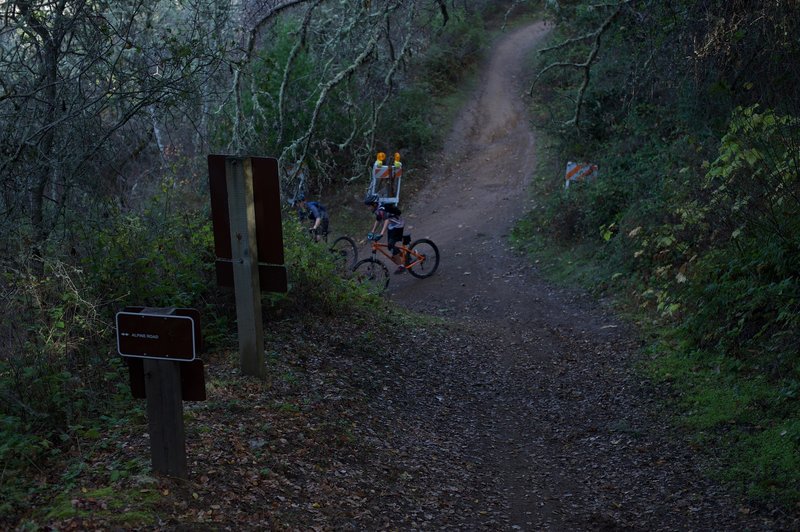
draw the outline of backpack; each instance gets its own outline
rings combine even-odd
[[[391,215],[395,216],[399,216],[403,213],[402,212],[395,204],[387,204],[383,205],[384,210]]]
[[[325,206],[318,202],[307,202],[307,216],[309,220],[314,220],[318,216],[323,219],[327,218],[327,210]]]

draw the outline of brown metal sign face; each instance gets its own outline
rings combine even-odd
[[[280,204],[280,191],[277,159],[262,157],[248,157],[252,169],[257,248],[257,259],[262,291],[275,292],[287,292],[288,288],[287,273],[284,265],[284,253]],[[214,237],[218,285],[233,287],[231,232],[229,214],[226,169],[226,160],[232,157],[223,155],[208,155],[208,162],[212,223]],[[233,157],[243,161],[244,158]]]
[[[118,354],[124,357],[130,357],[182,361],[190,361],[195,360],[197,350],[195,328],[195,320],[188,316],[184,316],[164,314],[149,314],[145,312],[130,312],[122,311],[117,313],[116,317]]]
[[[202,360],[198,358],[190,362],[181,362],[180,366],[181,394],[184,401],[205,401],[207,397],[205,386],[205,375],[204,364]],[[146,390],[144,364],[144,359],[137,357],[126,357],[125,360],[129,369],[129,377],[132,396],[137,399],[147,399]]]

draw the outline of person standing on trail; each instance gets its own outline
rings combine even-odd
[[[402,218],[400,209],[395,204],[381,204],[377,195],[369,195],[365,200],[365,204],[369,206],[375,216],[375,221],[371,230],[368,234],[368,240],[378,241],[382,238],[383,234],[387,234],[388,248],[391,252],[392,256],[392,260],[397,266],[395,273],[399,274],[405,271],[400,254],[400,250],[396,247],[396,243],[403,241],[404,221]],[[380,233],[375,232],[380,225]]]
[[[314,234],[315,241],[319,241],[321,235],[327,235],[329,226],[329,216],[326,207],[321,203],[313,201],[306,201],[304,194],[301,193],[296,199],[296,204],[301,222],[304,217],[314,221],[310,231]]]

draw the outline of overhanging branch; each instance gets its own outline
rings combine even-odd
[[[578,37],[569,39],[550,47],[540,50],[539,53],[544,53],[564,48],[576,43],[582,42],[588,39],[593,39],[592,46],[584,62],[554,62],[542,69],[537,75],[533,81],[528,92],[531,97],[536,84],[544,73],[556,68],[575,68],[583,71],[583,79],[578,91],[573,118],[566,122],[567,125],[579,126],[580,118],[583,102],[591,77],[591,67],[598,55],[600,48],[601,38],[620,14],[623,7],[636,1],[634,0],[625,0],[617,4],[613,4],[614,11],[606,18],[598,29]]]

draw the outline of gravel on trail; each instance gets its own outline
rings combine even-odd
[[[404,210],[412,238],[432,238],[440,248],[442,259],[438,273],[425,280],[393,275],[390,298],[403,307],[448,319],[454,328],[444,345],[398,369],[398,382],[376,402],[385,426],[400,441],[386,444],[431,460],[416,477],[420,487],[433,485],[435,507],[427,508],[432,528],[473,528],[523,530],[762,530],[797,529],[800,521],[775,509],[753,507],[707,477],[703,470],[709,458],[680,438],[660,407],[659,391],[637,374],[634,367],[641,356],[637,332],[614,316],[607,308],[577,291],[555,288],[542,279],[529,260],[509,248],[508,233],[532,201],[525,189],[536,166],[536,138],[528,123],[521,84],[525,59],[550,30],[540,22],[511,31],[497,42],[482,71],[481,82],[450,134],[440,161],[432,169],[430,182]],[[440,477],[430,484],[422,480],[425,474]]]

